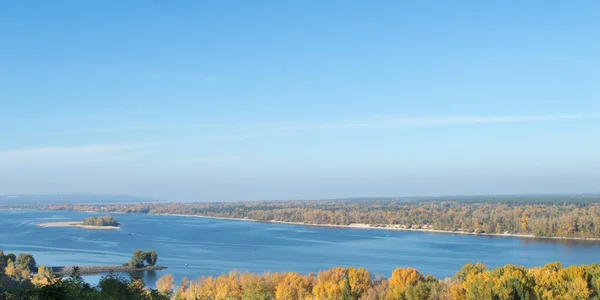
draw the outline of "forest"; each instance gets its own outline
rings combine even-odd
[[[185,277],[177,285],[172,275],[161,276],[156,283],[157,289],[148,289],[141,280],[110,274],[102,277],[97,285],[89,285],[78,275],[76,267],[71,277],[61,278],[53,276],[51,270],[42,266],[32,269],[31,260],[13,261],[15,255],[5,254],[0,251],[0,261],[5,265],[0,271],[0,299],[32,299],[97,300],[101,299],[128,300],[141,299],[206,300],[310,299],[321,300],[451,300],[566,299],[600,299],[600,264],[563,267],[558,261],[541,267],[527,268],[510,264],[489,270],[484,264],[466,264],[451,277],[441,280],[411,268],[396,268],[389,278],[374,276],[364,268],[337,267],[314,274],[284,273],[273,273],[255,274],[232,272],[215,277],[205,276],[193,281]],[[30,257],[26,253],[19,257]]]
[[[600,239],[600,205],[596,196],[583,196],[581,197],[559,197],[554,200],[550,197],[481,199],[471,198],[458,199],[448,198],[410,200],[395,200],[391,199],[298,201],[217,202],[174,203],[120,204],[87,205],[79,204],[30,205],[19,207],[46,210],[82,211],[158,214],[175,214],[233,218],[270,222],[295,222],[309,224],[338,225],[365,224],[376,227],[389,226],[408,229],[430,229],[454,232],[461,232],[487,234],[516,234],[540,237],[557,237],[591,239]]]
[[[116,219],[114,217],[110,216],[105,216],[101,217],[89,217],[85,219],[84,218],[83,225],[96,226],[118,226],[120,225]]]

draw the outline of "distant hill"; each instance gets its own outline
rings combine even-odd
[[[152,202],[162,202],[158,200],[150,198],[146,198],[124,195],[107,195],[85,194],[57,194],[45,195],[27,194],[25,195],[0,195],[0,204],[70,204],[100,204],[109,203],[113,204],[118,203],[137,203],[141,202],[145,203]]]

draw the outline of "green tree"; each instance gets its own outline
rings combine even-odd
[[[36,266],[36,262],[33,256],[34,255],[20,253],[17,258],[16,261],[17,267],[22,270],[27,270],[32,272],[35,270]]]
[[[358,300],[360,296],[358,293],[353,292],[348,275],[348,270],[346,270],[344,278],[344,286],[342,290],[341,300]]]
[[[153,266],[155,265],[158,259],[158,255],[157,254],[154,250],[150,250],[145,253],[145,261],[146,261],[148,265]]]
[[[532,298],[531,296],[532,292],[531,288],[527,286],[518,278],[514,277],[502,282],[501,289],[506,291],[506,296],[502,299],[511,300],[528,300]]]
[[[4,253],[1,249],[0,252],[0,271],[4,269],[6,267],[7,263],[8,257],[4,255]],[[1,271],[0,274],[2,273]]]
[[[4,254],[4,253],[1,249],[0,251],[0,270],[2,270],[8,265],[8,261],[10,260],[14,262],[15,260],[16,262],[16,256],[12,253]]]
[[[133,267],[140,268],[144,266],[144,263],[146,259],[146,254],[144,251],[140,250],[135,250],[133,253],[132,258],[129,263],[129,265]]]
[[[409,300],[428,300],[430,297],[431,291],[434,283],[430,282],[422,281],[417,283],[417,285],[413,286],[409,286],[406,291],[406,299]]]
[[[146,291],[138,287],[137,284],[131,284],[133,282],[123,277],[111,274],[101,278],[98,284],[98,287],[100,291],[99,299],[116,299],[138,300],[149,299],[150,295],[146,293]]]

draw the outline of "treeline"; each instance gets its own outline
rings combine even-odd
[[[142,281],[111,275],[101,278],[97,285],[91,285],[84,282],[75,270],[70,278],[57,278],[41,265],[36,275],[26,276],[8,271],[0,272],[0,299],[57,299],[74,300],[121,299],[226,300],[243,300],[272,299],[290,300],[303,299],[326,300],[493,300],[526,299],[530,300],[571,299],[600,299],[600,268],[598,264],[564,267],[556,261],[541,267],[530,268],[508,265],[490,270],[483,264],[466,264],[452,277],[440,280],[430,275],[423,275],[417,270],[409,268],[397,268],[390,278],[372,276],[369,271],[361,268],[335,268],[314,274],[303,275],[298,273],[265,273],[261,275],[233,272],[216,277],[208,276],[192,281],[184,277],[176,287],[173,275],[165,275],[156,282],[157,290],[147,288]]]
[[[96,226],[118,226],[120,225],[116,219],[114,217],[110,216],[105,216],[101,217],[89,217],[85,219],[84,218],[83,225]]]
[[[19,253],[18,256],[12,253],[5,254],[1,249],[0,252],[0,270],[12,273],[22,273],[28,275],[32,272],[36,270],[36,262],[33,255],[29,254]]]
[[[490,203],[484,202],[425,201],[384,200],[378,201],[298,201],[241,202],[227,203],[167,203],[103,205],[51,205],[35,206],[35,208],[47,210],[85,211],[163,214],[180,214],[216,217],[241,218],[264,221],[300,222],[310,224],[326,224],[337,225],[366,224],[374,226],[392,226],[401,228],[424,229],[496,234],[522,234],[543,237],[600,238],[600,204],[596,202],[546,202],[535,204],[510,203],[496,202]]]
[[[169,293],[147,288],[141,280],[137,279],[130,279],[120,276],[112,274],[102,277],[97,285],[91,285],[87,283],[78,275],[76,271],[68,278],[62,278],[54,277],[49,270],[40,265],[40,271],[34,277],[21,277],[0,272],[0,300],[104,300],[108,299],[115,300],[166,300],[173,299]]]
[[[21,254],[17,256],[11,253],[5,254],[0,249],[0,300],[19,300],[23,299],[40,300],[102,300],[107,299],[122,300],[166,300],[171,299],[171,293],[166,291],[161,293],[157,290],[147,288],[143,282],[134,278],[128,279],[113,274],[102,277],[97,285],[90,285],[81,278],[78,267],[73,267],[73,272],[69,278],[62,278],[54,276],[51,269],[42,265],[37,268],[35,258],[30,254]],[[155,252],[151,250],[146,252],[138,250],[134,251],[134,260],[143,254],[149,265],[154,265],[158,257]]]
[[[445,299],[453,300],[538,299],[599,299],[600,265],[562,267],[561,263],[552,263],[542,267],[528,269],[523,267],[508,265],[490,270],[484,265],[468,263],[452,277],[442,281],[430,275],[424,275],[412,268],[400,268],[395,270],[390,278],[373,278],[369,272],[361,268],[335,268],[321,272],[316,275],[301,275],[297,273],[266,273],[262,275],[242,274],[235,272],[217,277],[205,277],[192,282],[184,278],[177,289],[174,289],[173,279],[170,275],[160,278],[156,285],[162,293],[172,295],[173,299],[240,299],[308,299],[331,300],[438,300]]]

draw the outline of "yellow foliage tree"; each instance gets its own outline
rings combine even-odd
[[[215,279],[211,276],[207,277],[203,277],[196,282],[192,282],[186,292],[187,299],[208,299],[215,298],[216,292],[216,288]]]
[[[313,295],[316,299],[325,300],[337,300],[341,299],[342,294],[342,290],[344,286],[344,278],[346,270],[342,268],[337,267],[332,269],[320,272],[319,273],[315,284],[313,288]]]
[[[371,286],[371,276],[369,272],[363,268],[356,269],[354,268],[346,268],[346,276],[348,281],[351,288],[352,293],[359,295],[363,295],[368,291]]]
[[[173,296],[176,300],[183,300],[187,299],[186,295],[187,291],[190,286],[190,282],[189,278],[184,276],[181,280],[180,283]]]
[[[528,273],[534,279],[534,284],[533,291],[535,295],[535,299],[546,300],[556,299],[553,288],[553,278],[557,273],[550,268],[543,267],[545,268],[534,268],[530,269]]]
[[[262,276],[247,273],[239,275],[239,278],[242,291],[241,300],[254,300],[273,299],[275,296],[275,288],[271,283],[266,280],[267,274]]]
[[[129,288],[130,290],[135,291],[140,294],[144,294],[147,293],[146,288],[145,290],[145,285],[143,281],[138,279],[136,279],[131,282],[130,281]]]
[[[515,298],[524,299],[530,299],[534,297],[534,292],[532,287],[534,286],[535,282],[532,276],[527,269],[521,266],[505,265],[505,266],[495,269],[491,272],[493,277],[495,278],[494,283],[494,288],[498,297],[501,299],[511,299]]]
[[[216,291],[215,299],[240,299],[242,294],[242,289],[238,279],[238,272],[232,272],[227,275],[223,274],[217,278],[215,283]]]
[[[415,286],[419,282],[424,280],[424,276],[416,270],[411,268],[399,268],[393,271],[392,276],[389,281],[389,286],[387,294],[387,299],[394,300],[399,299],[403,299],[407,288],[410,286]]]
[[[7,264],[7,265],[5,268],[5,274],[10,277],[15,279],[19,280],[23,278],[21,270],[15,267],[14,262],[10,259],[8,259]]]
[[[494,281],[489,272],[484,272],[471,275],[467,279],[463,284],[463,286],[465,293],[465,299],[470,300],[490,300],[494,299]]]
[[[447,283],[446,283],[448,287],[448,292],[447,290],[448,298],[448,299],[459,300],[466,300],[466,293],[465,288],[462,281],[459,279],[455,279]]]
[[[51,269],[47,269],[44,265],[41,265],[38,269],[37,274],[32,278],[31,282],[36,285],[47,285],[54,281],[52,280],[54,279],[52,275]]]
[[[279,300],[298,299],[298,300],[307,299],[312,299],[311,288],[312,290],[311,283],[308,278],[297,273],[287,273],[281,280],[277,285],[275,289],[275,298]]]
[[[174,284],[174,278],[170,273],[159,278],[156,284],[158,288],[158,290],[162,293],[171,293],[173,290],[175,285]]]
[[[592,292],[588,287],[588,283],[584,278],[580,277],[576,277],[567,284],[567,293],[565,294],[563,299],[568,300],[584,300],[589,299]]]

